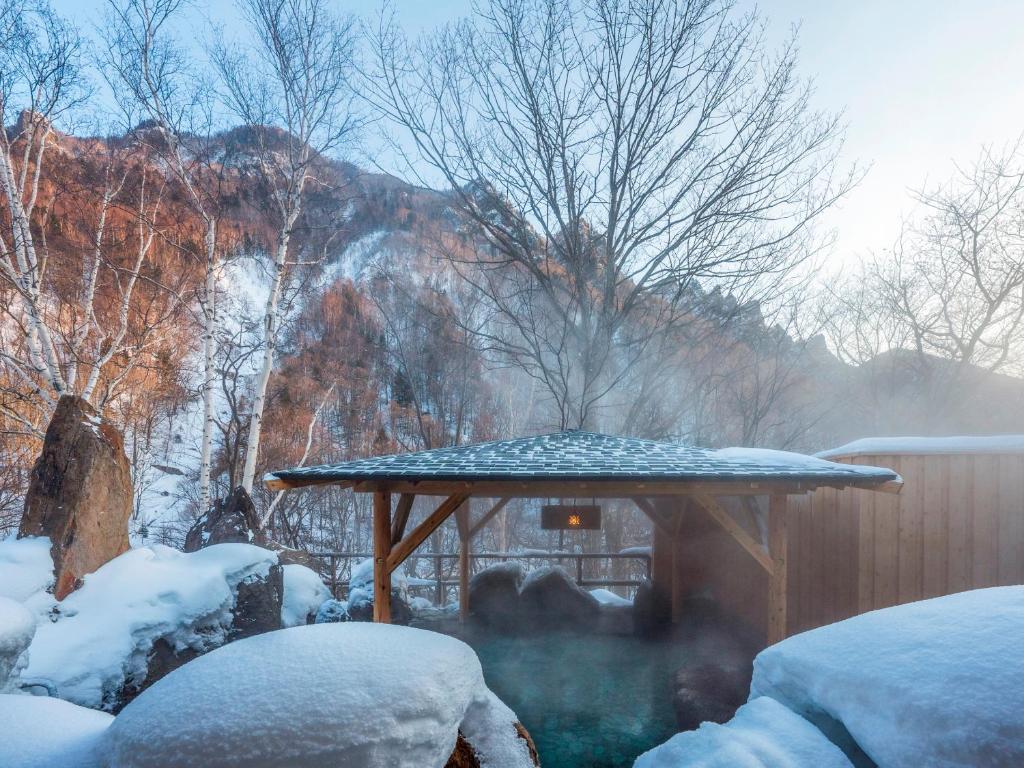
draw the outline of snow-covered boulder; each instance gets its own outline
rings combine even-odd
[[[508,631],[518,628],[520,623],[520,612],[519,591],[524,579],[524,571],[520,563],[513,561],[496,563],[487,567],[472,576],[469,586],[469,599],[470,611],[475,618],[485,624]]]
[[[24,605],[8,598],[0,597],[0,692],[10,690],[16,687],[19,673],[27,664],[27,656],[25,652],[29,645],[35,632],[35,617]]]
[[[291,627],[308,623],[311,616],[315,618],[322,604],[331,599],[331,595],[318,574],[305,566],[296,564],[283,565],[284,595],[281,610],[281,622],[283,627]]]
[[[314,622],[315,624],[345,622],[353,620],[348,612],[348,606],[347,601],[341,601],[334,599],[328,599],[321,605],[317,611]]]
[[[140,688],[147,680],[150,658],[157,642],[170,653],[195,655],[223,644],[229,637],[235,618],[236,601],[240,587],[267,577],[277,558],[272,552],[247,544],[222,544],[188,554],[160,545],[130,550],[85,577],[84,585],[56,606],[54,621],[40,622],[29,650],[29,664],[22,674],[24,680],[45,683],[60,697],[88,707],[116,709],[126,688]],[[280,619],[280,602],[274,608],[277,623]]]
[[[25,604],[28,609],[39,617],[49,611],[55,601],[52,595],[52,589],[54,582],[54,572],[51,554],[51,543],[48,537],[30,537],[17,538],[13,536],[0,541],[0,596]]]
[[[522,619],[531,626],[546,628],[565,628],[588,629],[595,626],[599,618],[600,604],[594,596],[578,586],[561,566],[546,566],[529,572],[523,582],[520,591],[520,603]]]
[[[971,591],[875,611],[792,637],[763,651],[755,660],[751,696],[770,696],[814,721],[841,723],[856,743],[879,767],[924,766],[935,768],[1024,765],[1024,666],[1021,649],[1024,636],[1024,585]]]
[[[349,589],[346,604],[347,612],[353,621],[373,621],[373,559],[366,559],[353,566],[349,582]],[[392,574],[391,620],[393,624],[408,624],[413,616],[409,605],[409,586],[407,577],[402,569],[398,568]]]
[[[100,768],[102,754],[98,747],[99,739],[113,720],[111,715],[54,698],[0,693],[0,766],[7,768]]]
[[[517,736],[514,715],[486,689],[478,659],[466,644],[447,636],[406,627],[361,623],[304,625],[242,640],[213,651],[176,670],[137,697],[117,717],[103,738],[102,749],[111,768],[163,768],[293,765],[340,768],[443,768],[453,750],[460,727],[470,740],[485,768],[528,768],[533,765],[526,740]]]
[[[634,768],[852,768],[852,764],[840,750],[809,722],[772,699],[763,697],[751,701],[739,709],[731,720],[724,724],[704,723],[698,729],[677,734],[663,744],[641,755],[634,763]],[[907,763],[919,766],[926,763]]]

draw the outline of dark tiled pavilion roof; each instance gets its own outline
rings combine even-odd
[[[799,454],[741,449],[713,450],[671,443],[572,430],[530,437],[353,460],[337,464],[281,470],[267,474],[265,481],[279,480],[295,486],[336,482],[385,481],[582,481],[634,480],[640,482],[674,482],[683,481],[738,482],[787,481],[817,485],[845,484],[872,485],[900,480],[898,474],[889,469],[836,463]]]

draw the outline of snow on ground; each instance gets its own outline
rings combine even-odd
[[[25,652],[34,636],[36,623],[33,614],[22,604],[8,598],[0,597],[0,691],[13,689],[16,685],[19,673],[27,664],[27,656]]]
[[[986,436],[907,437],[879,437],[859,439],[839,447],[820,452],[816,456],[823,458],[858,455],[942,454],[967,454],[1020,453],[1024,452],[1024,435],[990,435]]]
[[[99,740],[114,718],[110,715],[54,698],[14,694],[0,694],[0,766],[7,768],[99,768],[101,752],[97,748]]]
[[[321,605],[332,597],[318,574],[307,567],[297,564],[287,564],[282,567],[284,588],[281,613],[282,625],[288,627],[306,624],[308,615],[316,615]]]
[[[853,768],[845,755],[809,722],[770,698],[763,697],[752,700],[738,710],[732,720],[724,724],[705,722],[696,730],[679,733],[663,744],[641,755],[634,763],[634,768]]]
[[[53,596],[46,591],[54,582],[50,540],[46,537],[27,537],[19,539],[12,536],[4,540],[0,540],[0,596],[25,604],[28,609],[37,615],[45,614],[54,603]]]
[[[822,713],[842,723],[856,742],[881,768],[924,766],[935,768],[1024,765],[1024,666],[1021,662],[1021,641],[1024,636],[1024,585],[976,590],[875,611],[792,637],[763,651],[755,660],[751,697],[770,696],[814,720]]]
[[[460,727],[465,737],[474,748],[483,768],[514,768],[518,766],[532,766],[526,742],[518,735],[515,726],[518,720],[514,712],[489,690],[483,689],[469,706]]]
[[[57,696],[91,708],[110,704],[110,700],[125,683],[141,682],[146,673],[147,657],[155,641],[163,637],[178,650],[188,647],[203,651],[224,643],[239,582],[253,576],[265,577],[278,558],[273,552],[247,544],[219,544],[188,554],[160,545],[130,550],[85,577],[83,586],[58,604],[56,621],[40,623],[29,651],[29,664],[22,674],[23,680],[45,682],[54,686]]]
[[[621,596],[608,589],[602,588],[589,589],[591,595],[597,599],[597,601],[603,605],[627,606],[633,604],[632,600]]]
[[[461,641],[436,633],[405,627],[364,623],[338,623],[294,627],[240,640],[217,649],[177,669],[140,694],[116,718],[100,745],[112,766],[162,768],[293,765],[345,768],[442,768],[453,749],[460,724],[474,732],[485,724],[515,720],[508,708],[499,707],[484,684],[481,668],[474,652]],[[524,768],[529,765],[526,743],[509,745],[497,735],[480,745],[489,751],[488,768]]]

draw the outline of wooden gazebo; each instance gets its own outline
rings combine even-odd
[[[273,490],[330,484],[374,495],[374,620],[389,623],[391,614],[391,574],[450,516],[455,514],[460,538],[460,606],[464,615],[468,607],[468,559],[471,538],[512,498],[616,498],[632,500],[654,524],[653,585],[671,595],[674,615],[681,603],[681,590],[674,575],[672,544],[685,510],[698,507],[726,531],[763,569],[769,582],[768,642],[782,640],[786,631],[787,497],[825,487],[855,487],[897,493],[903,481],[889,469],[835,463],[801,455],[771,451],[711,450],[689,446],[580,431],[565,431],[546,435],[355,460],[339,464],[281,470],[266,475],[265,482]],[[766,535],[759,541],[729,513],[719,497],[745,497],[768,496]],[[406,531],[415,496],[431,496],[443,499],[412,531]],[[485,515],[472,522],[467,501],[474,497],[494,500]]]

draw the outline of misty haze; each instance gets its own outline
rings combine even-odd
[[[1024,766],[1024,92],[1024,6],[1000,0],[840,4],[782,0],[436,0],[0,0],[0,768],[884,768]]]

